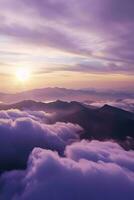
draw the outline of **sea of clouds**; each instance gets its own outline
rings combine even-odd
[[[49,114],[41,111],[29,111],[9,110],[6,111],[0,111],[0,148],[1,146],[0,155],[0,170],[19,168],[24,168],[26,164],[28,157],[30,153],[34,147],[39,147],[47,149],[56,150],[59,154],[63,154],[66,145],[73,141],[79,139],[79,134],[83,129],[77,125],[69,123],[62,123],[58,122],[55,124],[51,125],[46,122],[53,116]]]
[[[111,106],[119,108],[130,112],[134,112],[134,99],[117,99],[119,100],[114,100],[108,101],[110,100],[101,101],[97,101],[90,103],[89,104],[89,105],[97,107],[101,107],[105,104],[111,105]]]
[[[64,200],[111,200],[134,200],[134,150],[126,151],[116,143],[109,141],[102,142],[93,140],[93,141],[80,140],[79,138],[82,128],[78,125],[67,123],[63,123],[49,124],[49,121],[52,116],[44,112],[21,111],[17,110],[0,111],[0,169],[1,173],[0,178],[0,200]]]

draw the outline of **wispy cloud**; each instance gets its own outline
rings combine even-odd
[[[37,53],[36,60],[44,62],[44,71],[50,72],[57,71],[78,71],[86,73],[100,73],[117,74],[121,73],[125,75],[133,75],[134,70],[133,66],[134,62],[134,49],[133,45],[134,41],[133,38],[134,30],[133,26],[134,22],[134,2],[131,0],[126,1],[118,0],[118,2],[115,0],[89,0],[85,1],[75,0],[64,1],[60,0],[53,1],[49,0],[26,0],[22,1],[18,0],[7,0],[0,3],[1,11],[0,15],[1,23],[0,31],[6,45],[7,45],[6,39],[10,45],[19,44],[20,46],[16,52],[18,52],[18,56],[13,55],[9,58],[9,52],[5,52],[5,54],[9,63],[14,61],[10,58],[13,57],[17,65],[24,57],[26,63],[30,63],[30,65],[34,65],[35,59],[35,55],[28,55],[24,56],[24,52],[28,49]],[[45,57],[48,51],[54,58],[58,55],[59,61],[55,58],[55,63],[60,66],[49,70],[46,65],[48,60]],[[73,59],[72,63],[66,63],[66,59],[62,58],[68,58],[71,56]],[[36,68],[40,70],[40,64],[36,63]],[[23,54],[21,51],[21,46],[24,45]],[[3,39],[0,39],[1,43],[3,43]],[[49,60],[49,65],[53,62]],[[39,49],[41,49],[41,54],[39,53]],[[61,65],[60,59],[63,61]],[[55,50],[55,53],[50,52]],[[78,63],[78,58],[80,59]]]

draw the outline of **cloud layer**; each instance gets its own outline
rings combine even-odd
[[[44,112],[26,111],[21,111],[11,109],[13,110],[0,111],[0,145],[1,149],[0,154],[0,200],[40,200],[44,199],[51,200],[56,199],[63,200],[82,200],[80,199],[88,200],[91,198],[95,200],[103,199],[104,200],[120,200],[134,200],[134,151],[126,151],[116,143],[109,141],[102,142],[96,141],[88,141],[84,140],[80,141],[79,136],[82,130],[78,125],[67,123],[48,124],[53,116]]]
[[[100,101],[102,100],[94,102],[90,104],[90,105],[98,107],[101,107],[105,104],[111,105],[112,106],[120,108],[124,110],[131,111],[129,112],[134,112],[134,99],[127,99],[123,98],[125,99],[120,99],[109,101],[110,100],[104,101]]]
[[[49,200],[56,199],[63,200],[61,199],[79,200],[83,199],[87,200],[91,198],[92,199],[97,200],[101,199],[106,200],[120,200],[133,200],[134,196],[134,161],[133,163],[134,151],[126,152],[118,145],[114,143],[110,142],[102,142],[94,141],[90,142],[82,141],[83,142],[78,142],[71,145],[67,146],[66,151],[66,157],[60,157],[57,153],[50,150],[44,150],[39,148],[35,148],[32,152],[29,158],[27,170],[23,171],[16,171],[10,172],[3,174],[0,180],[0,185],[2,186],[0,192],[0,198],[3,200],[30,200],[30,199],[34,200],[49,199]]]
[[[0,144],[1,148],[0,155],[0,170],[4,170],[8,169],[9,170],[17,168],[24,168],[26,165],[27,159],[30,153],[34,147],[40,147],[55,150],[62,154],[66,145],[70,143],[70,142],[79,138],[79,133],[82,129],[77,125],[61,123],[58,123],[51,125],[45,123],[49,115],[43,112],[27,111],[23,112],[18,110],[10,110],[6,111],[0,111]]]

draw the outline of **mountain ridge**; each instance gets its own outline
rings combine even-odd
[[[64,101],[73,101],[75,100],[80,101],[89,100],[87,99],[94,100],[99,99],[101,98],[102,100],[106,98],[112,99],[114,98],[118,99],[119,98],[134,98],[134,96],[132,93],[120,92],[111,93],[98,91],[94,90],[89,90],[75,89],[71,89],[55,87],[48,87],[46,88],[36,89],[24,91],[23,92],[11,93],[0,93],[0,101],[4,103],[15,103],[19,101],[25,100],[29,100],[44,101],[54,101],[58,99],[60,99]]]
[[[107,105],[105,105],[100,108],[89,108],[85,105],[79,102],[73,101],[69,102],[65,102],[60,100],[53,102],[46,103],[33,101],[31,100],[25,100],[15,104],[7,105],[0,105],[0,110],[16,109],[23,110],[46,111],[44,112],[55,113],[50,121],[50,123],[62,122],[68,123],[69,122],[75,124],[79,124],[84,130],[84,131],[81,137],[84,139],[95,139],[99,140],[112,139],[116,140],[125,141],[127,137],[130,137],[134,139],[134,113],[129,112],[122,109]],[[130,147],[134,149],[134,146]]]

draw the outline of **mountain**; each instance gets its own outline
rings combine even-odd
[[[52,102],[47,103],[32,101],[34,100],[25,100],[14,104],[0,104],[0,110],[16,109],[23,110],[28,110],[39,111],[43,111],[51,113],[57,113],[62,112],[67,113],[71,112],[72,113],[76,112],[76,111],[87,107],[78,102],[73,101],[71,102],[66,102],[59,100]]]
[[[119,108],[115,107],[105,104],[104,106],[99,109],[99,112],[102,114],[104,114],[108,116],[112,116],[111,117],[120,119],[123,118],[127,118],[128,116],[129,119],[133,118],[134,114],[132,113]]]
[[[55,113],[53,118],[51,119],[50,123],[54,123],[58,121],[63,122],[70,122],[75,124],[79,124],[82,128],[83,126],[84,131],[81,137],[83,138],[94,139],[102,140],[109,139],[113,139],[122,141],[126,141],[126,137],[130,137],[134,139],[134,114],[130,112],[117,108],[112,106],[106,105],[100,108],[92,108],[88,107],[84,104],[79,103],[74,101],[70,102],[66,102],[59,100],[58,100],[54,102],[45,103],[41,102],[37,102],[30,100],[26,100],[18,103],[9,105],[3,104],[0,105],[0,110],[14,109],[27,110],[34,110],[39,111],[39,110],[52,113]]]
[[[27,100],[44,101],[54,101],[58,99],[65,100],[75,100],[75,99],[79,100],[89,98],[89,94],[90,96],[90,98],[94,98],[94,93],[93,95],[88,93],[88,92],[80,90],[74,90],[70,89],[60,88],[54,87],[56,88],[49,88],[37,89],[21,92],[13,94],[10,94],[0,93],[0,101],[4,103],[15,103],[19,101]]]
[[[22,92],[19,92],[14,94],[0,93],[0,102],[7,103],[15,103],[19,101],[27,100],[44,101],[54,101],[58,99],[65,101],[85,101],[90,99],[91,102],[95,100],[99,100],[99,99],[103,100],[107,99],[128,98],[134,98],[134,95],[131,93],[119,92],[121,93],[115,92],[113,92],[111,93],[92,90],[75,90],[71,89],[61,88],[56,87],[52,88],[49,87],[49,88],[36,89]]]

